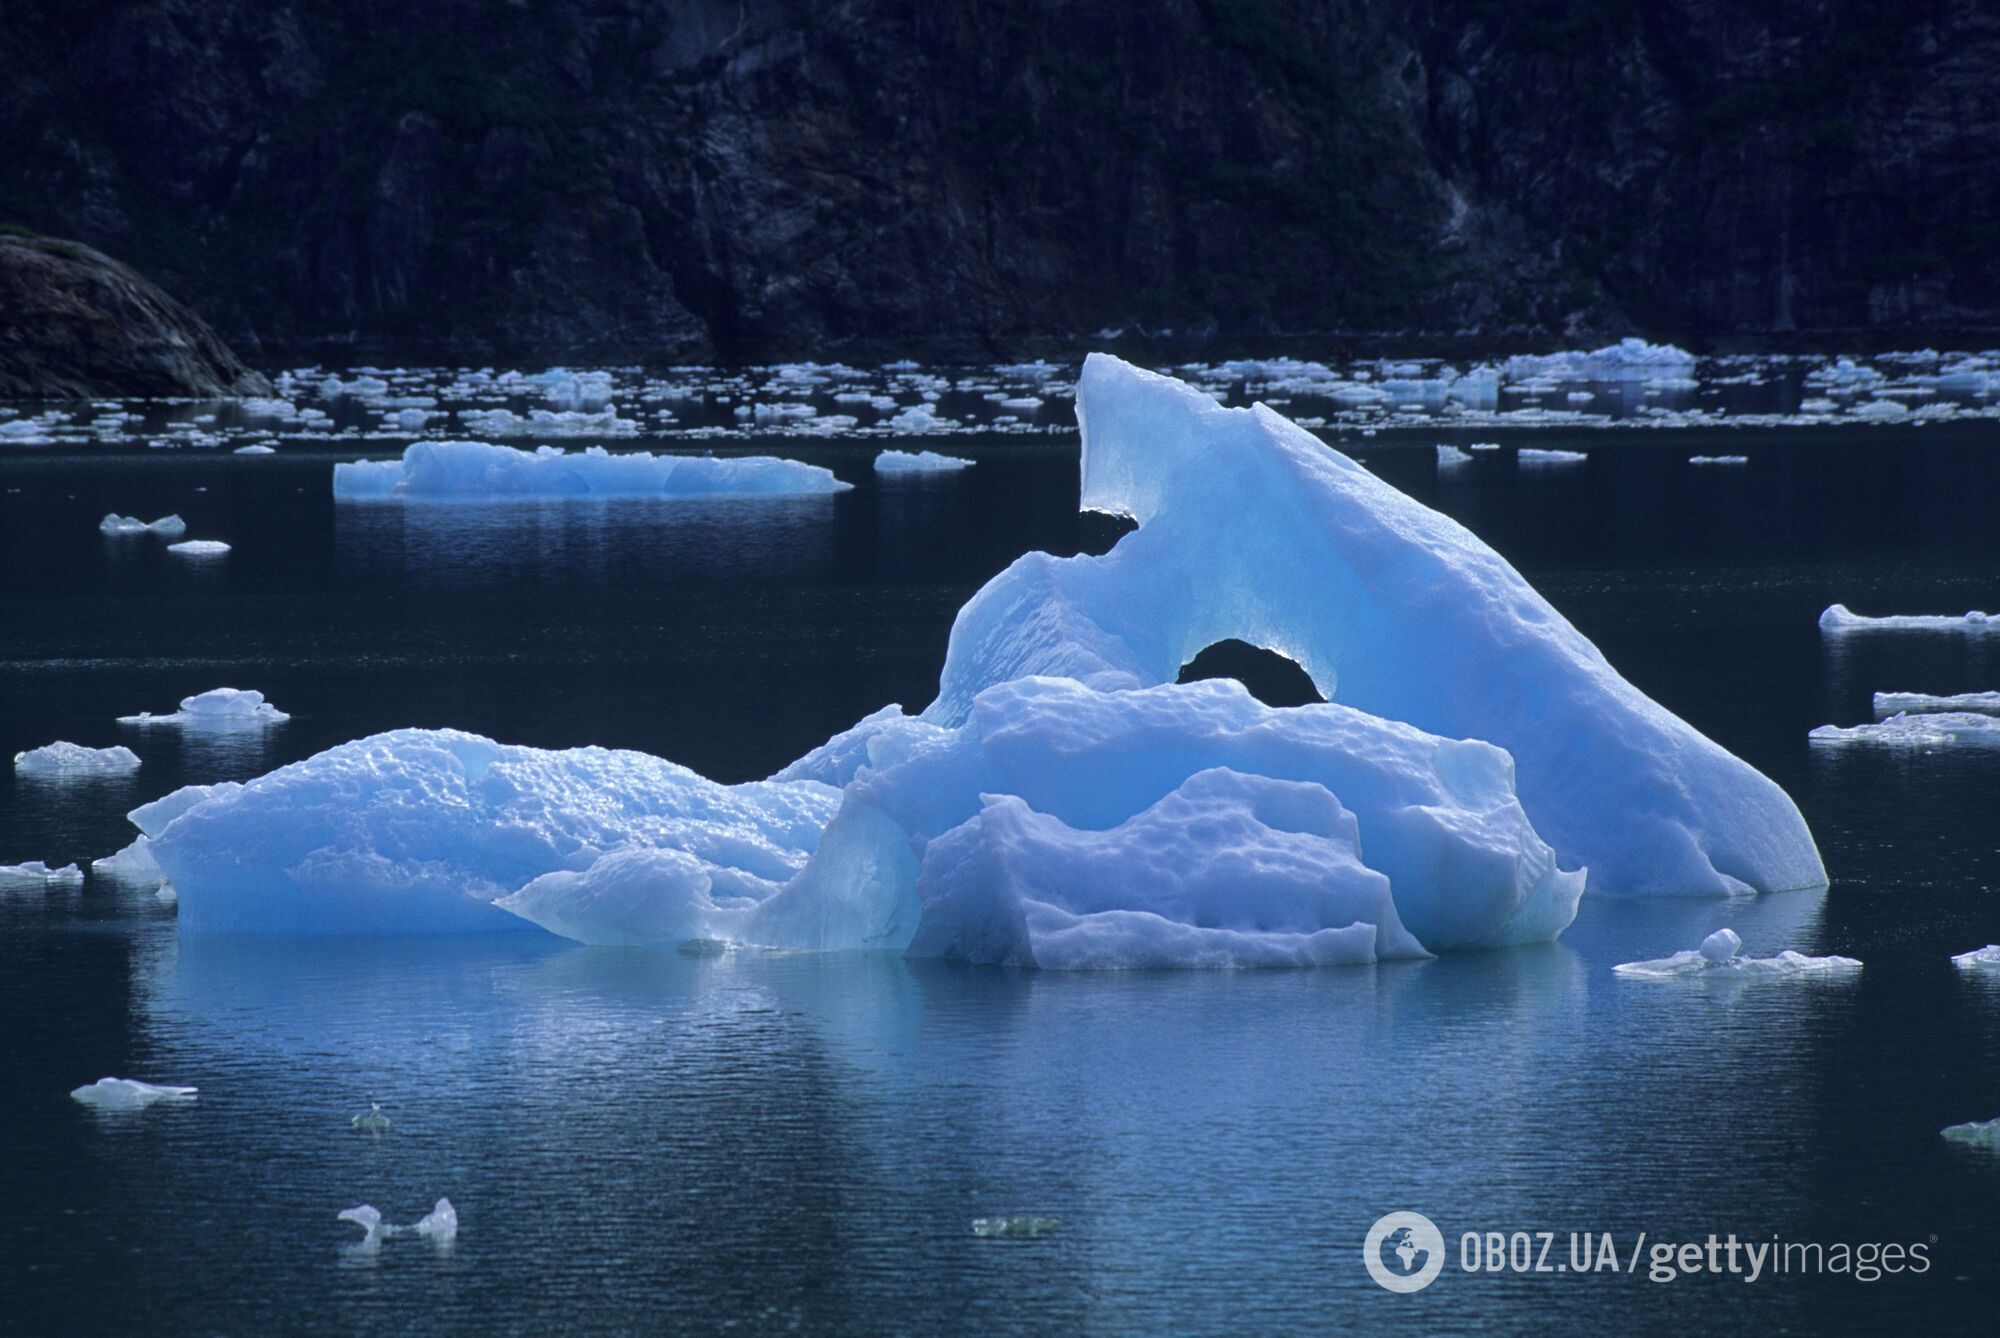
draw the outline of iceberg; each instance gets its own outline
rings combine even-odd
[[[357,1114],[352,1117],[350,1123],[353,1129],[375,1135],[389,1131],[393,1126],[389,1117],[384,1114],[379,1103],[371,1102],[369,1111]]]
[[[161,715],[145,712],[135,715],[117,717],[118,723],[139,727],[160,726],[206,727],[225,728],[282,723],[290,716],[267,702],[261,692],[224,687],[183,698],[177,711]]]
[[[334,465],[334,496],[343,500],[388,499],[459,501],[488,499],[545,500],[604,498],[794,496],[830,494],[851,488],[825,468],[782,458],[655,455],[646,452],[612,453],[599,446],[575,453],[544,445],[531,452],[477,441],[421,441],[408,446],[399,460],[364,460]]]
[[[1970,611],[1961,615],[1901,615],[1869,616],[1854,614],[1845,605],[1836,603],[1823,610],[1818,624],[1823,633],[1832,634],[1873,631],[1937,631],[1983,633],[2000,631],[2000,620],[1982,611]]]
[[[876,473],[884,475],[920,475],[959,472],[975,465],[974,461],[926,450],[914,453],[897,450],[883,450],[876,456],[873,466]]]
[[[1571,922],[1583,891],[1709,895],[1824,886],[1824,869],[1797,809],[1777,786],[1637,691],[1493,550],[1267,408],[1225,409],[1203,392],[1097,354],[1078,384],[1084,506],[1138,521],[1104,556],[1024,556],[968,601],[954,624],[935,700],[918,714],[886,706],[765,781],[723,786],[655,757],[595,748],[544,752],[453,731],[399,730],[343,745],[243,784],[189,787],[132,811],[149,854],[179,893],[184,934],[549,933],[587,944],[885,951],[1057,969],[1360,963],[1555,939]],[[1199,651],[1227,639],[1265,648],[1297,662],[1327,701],[1276,709],[1231,680],[1174,681]],[[472,446],[559,469],[593,458]]]
[[[191,1086],[162,1086],[129,1079],[105,1077],[95,1083],[75,1088],[70,1094],[73,1099],[83,1104],[104,1110],[138,1110],[162,1101],[183,1101],[195,1099],[198,1089]]]
[[[838,792],[814,782],[722,786],[663,760],[631,752],[586,747],[559,752],[507,746],[457,731],[400,730],[345,744],[247,783],[182,790],[132,812],[133,821],[151,838],[149,850],[180,896],[180,930],[190,934],[253,933],[289,935],[533,931],[529,921],[491,904],[551,872],[588,870],[607,852],[632,847],[680,850],[698,862],[722,896],[766,895],[802,867],[834,811]]]
[[[167,551],[181,556],[194,558],[217,557],[228,554],[231,550],[231,546],[225,542],[213,540],[189,540],[169,545]]]
[[[1547,449],[1522,447],[1517,452],[1518,463],[1527,466],[1558,466],[1579,464],[1588,461],[1588,452],[1557,449]]]
[[[1437,466],[1440,472],[1447,472],[1471,463],[1474,458],[1470,452],[1448,444],[1438,444],[1435,449]]]
[[[100,532],[108,536],[125,536],[147,534],[175,536],[185,533],[187,526],[179,515],[171,514],[150,522],[144,522],[135,517],[125,517],[113,513],[106,515],[99,525]]]
[[[1750,457],[1743,455],[1691,455],[1688,460],[1691,465],[1704,466],[1726,466],[1747,465]]]
[[[1535,380],[1568,381],[1645,381],[1664,377],[1676,380],[1685,379],[1696,362],[1694,355],[1671,344],[1652,344],[1640,338],[1628,337],[1616,344],[1589,351],[1569,351],[1546,355],[1520,355],[1508,358],[1499,369],[1503,379],[1512,382]]]
[[[1825,725],[1810,730],[1809,739],[1814,744],[1836,746],[1870,745],[1888,747],[1925,749],[1957,745],[2000,746],[2000,716],[1971,712],[1940,712],[1936,713],[1901,713],[1880,721],[1849,727]]]
[[[1940,1133],[1948,1141],[1965,1145],[2000,1150],[2000,1117],[1989,1121],[1963,1123],[1945,1127]]]
[[[1987,691],[1938,696],[1920,693],[1878,692],[1873,694],[1872,705],[1878,719],[1900,714],[1981,712],[2000,715],[2000,692]]]
[[[81,869],[74,863],[57,868],[40,861],[31,861],[20,864],[0,866],[0,890],[11,888],[33,888],[46,889],[53,886],[68,886],[79,885],[84,881]]]
[[[1961,970],[2000,970],[2000,945],[1988,945],[1978,949],[1955,955],[1951,959],[1952,965]]]
[[[1717,895],[1825,886],[1825,872],[1803,817],[1779,787],[1634,688],[1499,555],[1456,522],[1407,496],[1268,408],[1224,409],[1199,390],[1094,353],[1079,380],[1084,509],[1132,517],[1139,524],[1102,557],[1028,554],[993,579],[957,615],[937,696],[923,718],[947,726],[965,721],[982,689],[1036,673],[1131,687],[1167,683],[1204,647],[1234,638],[1298,662],[1325,698],[1449,739],[1482,739],[1512,754],[1520,803],[1565,868],[1586,867],[1593,892]]]
[[[341,1210],[336,1215],[336,1220],[352,1223],[362,1228],[364,1235],[359,1247],[366,1249],[378,1247],[383,1237],[410,1234],[425,1236],[442,1245],[454,1241],[458,1230],[458,1216],[449,1199],[440,1197],[430,1212],[413,1225],[401,1226],[387,1223],[378,1209],[368,1204]]]
[[[92,748],[65,741],[58,741],[41,747],[17,753],[14,758],[15,770],[22,775],[71,778],[99,776],[127,775],[139,769],[142,761],[127,747]]]
[[[1861,961],[1841,956],[1807,956],[1788,949],[1768,958],[1747,957],[1740,954],[1741,939],[1727,927],[1709,935],[1696,949],[1680,951],[1666,958],[1618,964],[1613,968],[1616,973],[1629,977],[1662,979],[1695,976],[1740,979],[1819,977],[1839,977],[1861,969]]]

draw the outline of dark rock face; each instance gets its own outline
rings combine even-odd
[[[0,233],[0,398],[37,398],[269,395],[272,389],[266,379],[244,366],[198,317],[129,268],[89,248],[54,239]]]
[[[1991,242],[2000,169],[2000,18],[1972,0],[1656,0],[1012,0],[87,0],[22,0],[0,37],[0,200],[19,222],[92,241],[131,259],[239,340],[304,347],[350,341],[489,351],[623,348],[661,355],[829,353],[855,341],[920,352],[994,352],[1111,329],[1232,337],[1395,330],[1515,341],[1646,331],[1689,340],[1819,333],[1904,338],[2000,328],[2000,279]]]

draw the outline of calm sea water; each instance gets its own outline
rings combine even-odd
[[[1870,691],[2000,689],[2000,638],[1881,637],[1824,645],[1814,619],[1834,599],[1865,612],[1957,611],[2000,604],[2000,461],[1991,425],[1798,432],[1540,434],[1508,443],[1590,448],[1579,468],[1517,470],[1508,450],[1440,480],[1427,436],[1346,441],[1396,484],[1458,516],[1512,559],[1640,686],[1789,787],[1815,829],[1834,881],[1830,892],[1741,902],[1591,903],[1559,945],[1363,970],[1065,977],[847,956],[664,953],[453,942],[183,943],[152,896],[98,880],[76,893],[0,893],[0,1327],[23,1332],[604,1331],[1201,1333],[1646,1327],[1989,1331],[2000,1282],[2000,1158],[1946,1145],[1942,1125],[2000,1116],[2000,995],[1954,974],[1947,955],[2000,939],[2000,749],[1899,757],[1809,750],[1811,726],[1868,719]],[[185,783],[247,777],[363,733],[406,724],[461,726],[516,743],[640,747],[729,780],[763,775],[885,701],[927,701],[957,605],[1022,550],[1102,550],[1118,527],[1077,515],[1073,438],[953,438],[980,465],[960,478],[878,487],[867,468],[875,444],[783,443],[861,485],[812,503],[336,508],[323,449],[250,458],[65,445],[0,458],[0,755],[56,739],[137,746],[146,764],[131,782],[35,786],[0,769],[0,862],[89,860],[126,842],[125,809]],[[1617,1239],[1924,1243],[1930,1271],[1886,1280],[1467,1274],[1457,1268],[1461,1232],[1513,1230],[1605,1233]],[[1755,951],[1843,952],[1868,963],[1853,984],[1725,987],[1620,981],[1610,965],[1687,946],[1726,923]],[[260,688],[295,718],[265,735],[214,740],[121,732],[112,719],[218,685]],[[1443,1278],[1412,1298],[1378,1290],[1359,1261],[1368,1225],[1397,1208],[1433,1217],[1452,1254]],[[106,512],[181,515],[236,550],[219,564],[174,561],[152,540],[105,542],[94,523]],[[335,1211],[365,1201],[408,1223],[443,1194],[463,1218],[454,1248],[402,1237],[362,1254]],[[104,1074],[200,1085],[198,1103],[105,1119],[65,1095]],[[1041,1239],[976,1239],[970,1218],[1017,1212],[1062,1219]],[[347,1126],[374,1099],[396,1123],[380,1140]],[[1690,468],[1688,454],[1749,453],[1747,468]]]

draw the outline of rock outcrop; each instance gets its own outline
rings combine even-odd
[[[909,352],[997,352],[1112,330],[1263,340],[1286,334],[1399,332],[1515,343],[1643,331],[1685,342],[1782,337],[1916,341],[2000,328],[2000,263],[1984,220],[2000,212],[2000,17],[1972,0],[1771,0],[1750,6],[1718,0],[1159,0],[1127,7],[1070,0],[432,0],[423,6],[296,0],[23,0],[0,32],[0,192],[17,221],[99,245],[138,264],[239,344],[433,346],[442,356],[602,347],[665,355],[820,355],[865,341]]]
[[[94,397],[228,396],[272,393],[266,378],[246,367],[200,318],[130,268],[90,248],[69,241],[15,233],[0,233],[0,399],[51,399]]]

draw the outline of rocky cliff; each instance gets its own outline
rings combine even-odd
[[[0,399],[117,396],[224,396],[272,393],[268,381],[243,365],[195,314],[127,267],[91,249],[67,241],[16,233],[0,233]]]
[[[1261,339],[1292,333],[1405,331],[1513,342],[1641,330],[1694,342],[1784,335],[1918,339],[2000,328],[1992,232],[2000,175],[2000,22],[1979,3],[1761,0],[1014,0],[22,0],[0,37],[0,211],[128,257],[240,341],[297,347],[352,341],[487,351],[619,348],[663,354],[819,354],[856,344],[920,352],[1001,351],[1113,329]]]

